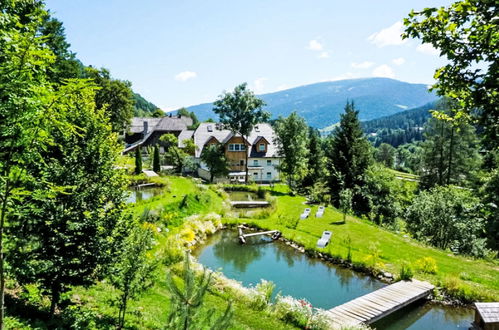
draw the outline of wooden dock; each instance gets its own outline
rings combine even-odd
[[[364,324],[370,324],[398,310],[411,303],[428,296],[435,287],[429,283],[414,280],[410,281],[400,281],[350,301],[342,305],[333,308],[327,311],[332,323],[338,326],[344,326]]]
[[[231,201],[230,204],[234,207],[245,208],[264,207],[268,206],[271,204],[267,201]]]

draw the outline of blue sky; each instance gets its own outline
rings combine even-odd
[[[47,8],[65,24],[67,39],[83,64],[109,68],[114,77],[131,81],[135,91],[165,110],[212,101],[224,90],[230,90],[239,83],[246,82],[258,94],[270,92],[321,81],[377,76],[389,77],[409,82],[432,84],[434,70],[445,62],[433,49],[414,40],[402,41],[399,37],[402,27],[402,20],[411,10],[451,4],[449,0],[384,0],[380,1],[366,0],[339,1],[335,0],[256,0],[250,1],[228,0],[188,0],[182,1],[160,0],[46,0]]]

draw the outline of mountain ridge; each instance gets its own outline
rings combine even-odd
[[[288,116],[293,110],[306,119],[309,125],[318,128],[323,128],[338,122],[347,100],[354,101],[361,120],[369,120],[391,115],[404,110],[421,106],[437,99],[436,95],[428,90],[427,85],[410,83],[388,78],[360,78],[317,83],[291,88],[286,90],[257,95],[266,102],[265,109],[271,113],[273,119],[282,116]],[[217,119],[212,110],[212,103],[204,103],[187,107],[188,111],[194,111],[200,120]]]

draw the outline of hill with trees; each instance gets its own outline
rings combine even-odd
[[[305,118],[309,125],[316,128],[323,128],[339,122],[345,103],[349,100],[354,100],[355,104],[361,111],[359,115],[359,120],[370,120],[397,113],[404,110],[421,106],[437,99],[435,94],[428,92],[427,86],[423,84],[414,84],[386,78],[367,78],[363,79],[356,79],[325,82],[302,86],[273,93],[258,95],[266,103],[265,110],[271,113],[273,119],[280,116],[287,117],[293,112]],[[212,110],[213,103],[207,103],[188,107],[188,111],[193,111],[201,121],[216,117]]]
[[[407,143],[414,141],[419,141],[423,139],[423,129],[424,125],[431,116],[430,110],[436,110],[438,107],[438,101],[433,101],[422,106],[392,115],[368,121],[362,122],[362,127],[369,139],[376,147],[383,143],[387,143],[395,147]]]

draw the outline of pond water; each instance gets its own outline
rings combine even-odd
[[[242,282],[244,286],[256,285],[262,278],[275,283],[276,287],[274,294],[280,292],[284,295],[290,295],[296,298],[304,298],[311,302],[314,307],[329,309],[387,285],[372,278],[338,266],[328,264],[316,259],[309,258],[281,242],[271,242],[269,238],[255,237],[249,238],[247,245],[239,245],[237,238],[237,233],[233,231],[222,231],[212,236],[205,245],[195,250],[194,254],[202,264],[214,270],[220,270],[228,277]],[[473,311],[469,309],[450,308],[428,304],[412,305],[373,325],[377,329],[468,329],[473,317]]]
[[[231,201],[263,201],[266,199],[262,198],[259,198],[257,194],[252,192],[244,191],[226,191]]]
[[[149,199],[155,196],[159,195],[163,193],[163,189],[160,187],[148,187],[150,188],[145,187],[147,188],[129,190],[129,195],[126,201],[128,203],[135,203],[140,201]]]

